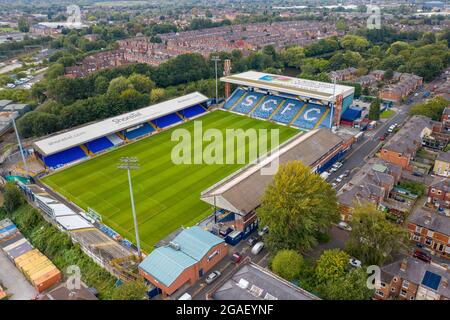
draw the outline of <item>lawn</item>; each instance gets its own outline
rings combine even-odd
[[[386,119],[392,117],[395,113],[396,112],[391,109],[387,109],[381,113],[380,116],[381,119]]]
[[[171,159],[171,152],[177,141],[171,141],[171,134],[174,129],[183,128],[193,133],[194,121],[190,121],[169,130],[157,134],[43,178],[43,182],[84,209],[92,208],[102,215],[103,222],[130,240],[135,240],[126,172],[116,169],[119,158],[125,156],[139,157],[140,169],[132,172],[132,178],[141,245],[145,251],[149,252],[155,243],[181,226],[190,226],[200,221],[212,212],[212,207],[199,199],[201,192],[244,165],[242,164],[212,164],[175,165]],[[203,132],[209,128],[219,129],[223,133],[227,129],[280,129],[280,143],[300,132],[292,128],[223,111],[216,111],[197,119],[202,120]]]

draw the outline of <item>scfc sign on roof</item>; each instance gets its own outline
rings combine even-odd
[[[68,131],[48,137],[38,141],[34,142],[35,149],[45,156],[53,154],[82,144],[141,124],[195,105],[206,101],[209,99],[198,91],[190,94],[173,99],[124,114],[87,125]]]

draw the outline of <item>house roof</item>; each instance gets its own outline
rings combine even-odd
[[[193,226],[180,232],[172,241],[174,246],[169,245],[157,248],[150,253],[138,267],[150,275],[163,284],[168,287],[187,269],[202,259],[210,249],[224,241],[224,240],[197,226]]]
[[[319,298],[305,290],[279,277],[266,269],[264,269],[253,263],[246,262],[239,269],[232,273],[230,277],[210,294],[214,300],[265,300],[269,299],[286,300],[320,300]]]
[[[436,159],[437,160],[443,161],[446,162],[450,162],[450,151],[446,151],[448,152],[440,152]]]
[[[443,234],[450,235],[450,217],[434,212],[421,208],[417,208],[408,218],[408,222],[412,223],[419,226],[426,228],[432,231],[438,232]]]
[[[450,298],[450,288],[448,285],[448,281],[450,274],[445,268],[430,264],[411,257],[406,257],[404,260],[406,263],[406,270],[401,270],[402,259],[391,264],[382,267],[385,280],[389,281],[392,277],[399,276],[403,279],[415,284],[424,286],[428,289],[433,291],[445,297]],[[443,280],[447,280],[447,284],[446,286]]]

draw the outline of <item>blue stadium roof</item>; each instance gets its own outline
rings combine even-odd
[[[424,285],[434,290],[437,290],[442,277],[439,275],[429,271],[426,271],[422,281],[422,285]]]
[[[183,230],[172,242],[179,246],[179,251],[169,246],[159,247],[149,254],[139,266],[143,271],[152,276],[157,280],[166,286],[170,286],[182,273],[186,269],[193,265],[202,259],[210,249],[220,243],[224,242],[224,240],[197,226]]]

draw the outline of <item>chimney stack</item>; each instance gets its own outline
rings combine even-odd
[[[404,258],[401,263],[400,267],[400,271],[406,272],[407,266],[407,260],[408,259]]]

